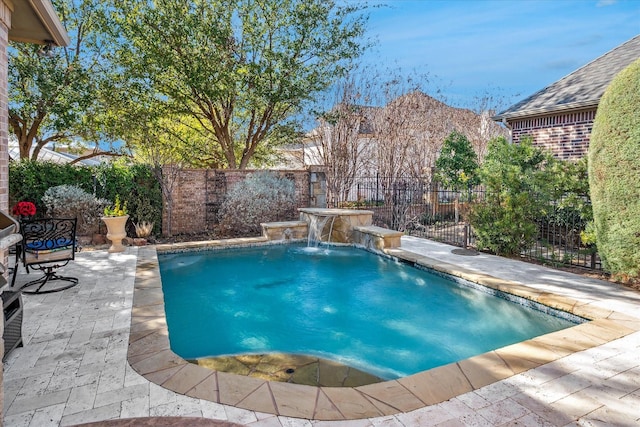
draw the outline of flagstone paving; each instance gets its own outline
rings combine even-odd
[[[454,255],[450,246],[403,236],[401,246],[419,261],[444,270],[454,267],[469,278],[487,273],[498,280],[487,280],[499,290],[506,282],[523,294],[532,294],[553,304],[587,312],[598,320],[532,340],[524,347],[520,344],[406,378],[354,388],[314,387],[274,382],[212,371],[202,379],[196,366],[179,358],[166,348],[167,340],[157,331],[165,327],[161,291],[155,286],[153,274],[143,268],[150,249],[127,248],[121,255],[98,251],[79,252],[76,261],[63,272],[80,277],[80,285],[56,294],[24,296],[25,310],[23,330],[25,345],[9,355],[4,367],[4,426],[69,425],[139,417],[194,417],[252,426],[276,427],[303,426],[359,426],[568,425],[639,425],[640,413],[640,294],[623,287],[534,265],[483,254],[474,257]],[[18,284],[28,281],[21,268]],[[195,424],[188,421],[174,419],[177,425]],[[365,418],[334,421],[330,419],[354,418],[354,414]],[[250,411],[237,406],[259,408]]]

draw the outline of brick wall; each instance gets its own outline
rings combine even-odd
[[[171,233],[175,235],[180,234],[197,234],[213,231],[217,221],[217,213],[228,191],[236,184],[255,171],[251,170],[220,170],[184,169],[179,171],[172,188],[173,207],[171,225]],[[310,190],[310,175],[309,171],[294,170],[288,171],[276,171],[279,175],[293,180],[295,184],[297,204],[298,207],[311,207]],[[168,226],[169,222],[166,199],[163,211],[163,234],[167,235],[169,231]]]
[[[0,209],[8,211],[8,101],[8,60],[7,56],[8,36],[8,31],[11,25],[11,10],[3,0],[0,4]],[[3,403],[4,399],[3,386],[3,365],[0,360],[0,414],[3,414]],[[7,251],[0,251],[0,257],[5,265],[8,265]],[[0,323],[0,337],[4,335],[4,314]],[[0,338],[0,357],[4,354],[4,340]]]
[[[521,119],[510,121],[513,142],[518,143],[524,136],[531,136],[535,145],[550,150],[557,158],[575,160],[587,155],[591,131],[596,112],[595,108],[589,110]]]
[[[8,36],[11,21],[11,11],[4,2],[0,2],[0,102],[0,110],[1,114],[0,127],[0,209],[4,210],[8,210],[8,118],[7,114],[8,110],[8,58],[7,54]]]

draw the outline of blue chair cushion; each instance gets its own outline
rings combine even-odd
[[[74,243],[71,239],[61,237],[57,239],[44,240],[40,241],[33,241],[26,243],[26,251],[40,251],[62,249],[66,249]]]

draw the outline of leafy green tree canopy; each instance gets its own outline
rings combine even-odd
[[[638,178],[640,169],[640,60],[637,60],[617,75],[609,85],[600,101],[593,128],[588,154],[589,179],[597,244],[605,268],[622,280],[629,281],[637,280],[640,276],[640,186]]]
[[[473,149],[472,145],[466,136],[454,130],[445,140],[439,156],[435,163],[437,170],[437,177],[445,187],[459,191],[471,185],[475,185],[479,183],[478,170],[478,160],[477,155]]]
[[[334,0],[140,0],[110,3],[115,18],[110,32],[116,47],[115,57],[124,72],[151,97],[169,105],[174,114],[192,116],[218,147],[227,168],[246,168],[260,150],[278,144],[282,135],[291,135],[284,128],[292,129],[292,119],[314,95],[326,88],[349,67],[351,61],[362,53],[366,18],[360,5],[338,6]]]
[[[36,159],[40,150],[48,143],[63,142],[67,143],[78,140],[93,140],[94,132],[87,117],[102,109],[98,104],[101,81],[108,80],[111,73],[110,64],[102,58],[103,47],[98,26],[102,9],[101,2],[93,0],[52,0],[71,39],[71,46],[54,48],[47,52],[43,51],[41,46],[13,42],[8,50],[9,62],[8,78],[9,84],[9,128],[18,140],[21,158],[29,158],[33,147],[32,159]],[[102,154],[97,149],[95,155]]]

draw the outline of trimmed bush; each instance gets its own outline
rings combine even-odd
[[[224,235],[251,235],[260,234],[261,230],[260,223],[266,222],[290,220],[294,218],[296,210],[295,186],[293,181],[283,178],[272,172],[255,172],[233,187],[228,193],[218,213],[220,233]]]
[[[593,213],[597,246],[602,259],[604,268],[620,280],[627,281],[637,280],[640,276],[640,186],[639,182],[640,166],[640,60],[637,60],[617,75],[606,90],[600,101],[595,119],[588,152],[590,189],[593,206]]]
[[[9,207],[20,201],[29,201],[35,203],[37,210],[37,218],[45,215],[46,207],[41,199],[47,189],[64,184],[75,185],[88,192],[92,192],[92,170],[86,167],[27,160],[9,162]]]
[[[80,235],[89,235],[97,232],[104,207],[110,203],[106,200],[97,198],[79,187],[72,185],[60,185],[48,189],[42,197],[42,202],[46,207],[48,216],[62,218],[77,218],[77,233]]]
[[[148,221],[156,224],[155,230],[161,230],[162,214],[162,195],[160,187],[151,170],[150,166],[141,164],[127,164],[124,159],[96,167],[76,166],[46,162],[22,161],[9,163],[9,207],[20,201],[31,201],[37,206],[37,218],[46,215],[46,207],[41,198],[49,188],[64,185],[73,185],[99,198],[103,198],[113,202],[118,194],[128,202],[128,210],[133,222]],[[133,235],[133,224],[129,232]]]

